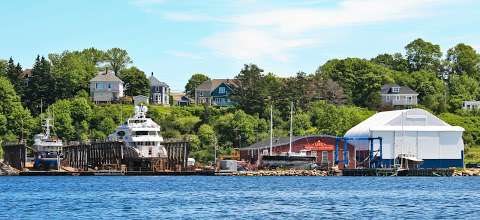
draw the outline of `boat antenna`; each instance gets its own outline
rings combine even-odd
[[[289,149],[289,156],[292,152],[292,147],[293,131],[293,101],[291,101],[290,122],[290,132]]]

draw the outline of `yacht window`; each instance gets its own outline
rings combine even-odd
[[[149,135],[156,135],[156,132],[154,131],[149,131]]]
[[[137,131],[136,130],[135,135],[148,135],[148,131]]]

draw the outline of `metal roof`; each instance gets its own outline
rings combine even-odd
[[[447,131],[461,132],[465,130],[457,126],[452,126],[425,110],[416,108],[412,109],[391,111],[379,112],[355,126],[346,132],[345,137],[369,137],[371,131]]]

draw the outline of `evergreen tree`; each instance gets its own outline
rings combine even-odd
[[[23,97],[25,88],[25,81],[22,76],[23,71],[21,66],[18,62],[15,66],[14,60],[10,57],[10,58],[7,65],[7,71],[6,75],[10,82],[11,82],[15,89],[17,94],[21,97]]]
[[[263,70],[259,68],[253,64],[245,65],[239,74],[235,77],[237,81],[238,85],[234,89],[232,95],[232,100],[238,104],[240,108],[249,114],[264,112],[265,106],[265,102],[268,96],[265,85]]]
[[[54,102],[56,98],[55,92],[55,82],[50,70],[51,67],[49,62],[43,57],[37,56],[35,63],[32,70],[32,76],[28,83],[25,102],[26,106],[35,114],[38,114],[40,111],[40,105],[42,101],[44,106],[48,106]]]

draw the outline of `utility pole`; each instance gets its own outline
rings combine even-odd
[[[270,156],[274,155],[273,154],[273,150],[272,152],[273,148],[273,106],[271,103],[270,108]]]
[[[292,148],[293,132],[293,100],[291,103],[290,120],[290,133],[289,150],[289,154],[290,156],[292,152]]]

